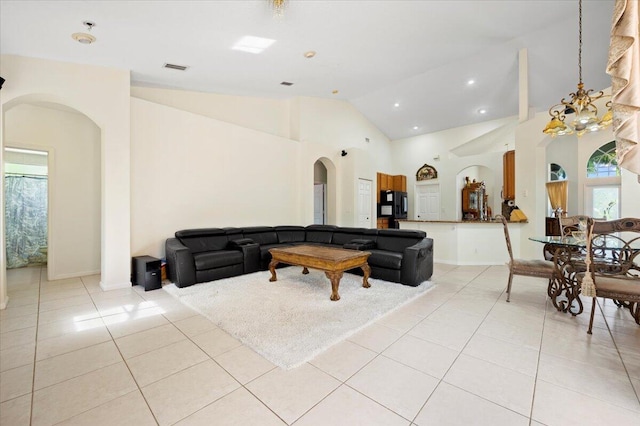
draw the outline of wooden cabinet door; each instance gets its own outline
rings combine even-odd
[[[392,177],[393,183],[392,188],[395,192],[396,191],[406,192],[406,176],[402,175],[396,175]]]
[[[506,152],[503,156],[503,192],[502,196],[504,200],[515,200],[515,151],[511,150]]]
[[[393,177],[390,175],[386,175],[386,174],[384,175],[385,185],[384,190],[393,190]]]

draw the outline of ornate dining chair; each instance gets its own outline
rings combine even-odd
[[[589,254],[587,258],[587,271],[577,276],[583,296],[592,298],[592,305],[589,326],[587,333],[592,335],[592,329],[596,303],[596,297],[612,299],[617,306],[628,308],[636,322],[640,326],[640,218],[625,218],[611,221],[594,221],[588,230],[587,250]]]
[[[563,217],[559,218],[559,222],[560,226],[561,236],[572,236],[572,232],[581,231],[580,227],[580,223],[584,223],[585,228],[590,217],[582,215],[574,215],[576,216]],[[584,231],[584,229],[581,230]]]
[[[549,279],[549,284],[550,286],[554,276],[554,267],[553,263],[547,260],[532,260],[514,259],[510,238],[507,221],[505,217],[501,217],[508,251],[510,260],[508,265],[509,267],[509,276],[507,290],[507,302],[510,302],[510,294],[514,275],[544,278]]]

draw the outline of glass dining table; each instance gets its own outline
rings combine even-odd
[[[528,239],[544,244],[543,252],[546,258],[554,262],[555,270],[554,278],[550,281],[547,292],[553,304],[559,311],[568,312],[575,316],[583,312],[583,304],[580,298],[580,285],[577,278],[578,274],[586,272],[586,265],[585,261],[587,253],[586,248],[587,242],[585,238],[577,238],[573,236],[535,236]],[[636,239],[630,242],[615,235],[599,235],[593,241],[593,261],[591,266],[593,271],[599,274],[640,277],[640,266],[633,262],[640,248],[640,240]]]

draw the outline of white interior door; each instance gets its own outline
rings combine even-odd
[[[429,185],[424,185],[416,186],[416,195],[417,201],[416,206],[416,220],[440,220],[440,188],[439,184],[431,184]]]
[[[326,206],[325,199],[325,184],[314,184],[314,224],[325,224],[325,204]]]
[[[369,228],[371,227],[372,209],[372,198],[371,194],[372,188],[372,180],[358,179],[358,222],[357,227]]]

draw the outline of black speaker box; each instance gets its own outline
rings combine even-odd
[[[146,291],[158,289],[162,288],[161,281],[161,260],[150,256],[137,256],[132,258],[132,285],[143,285]]]

